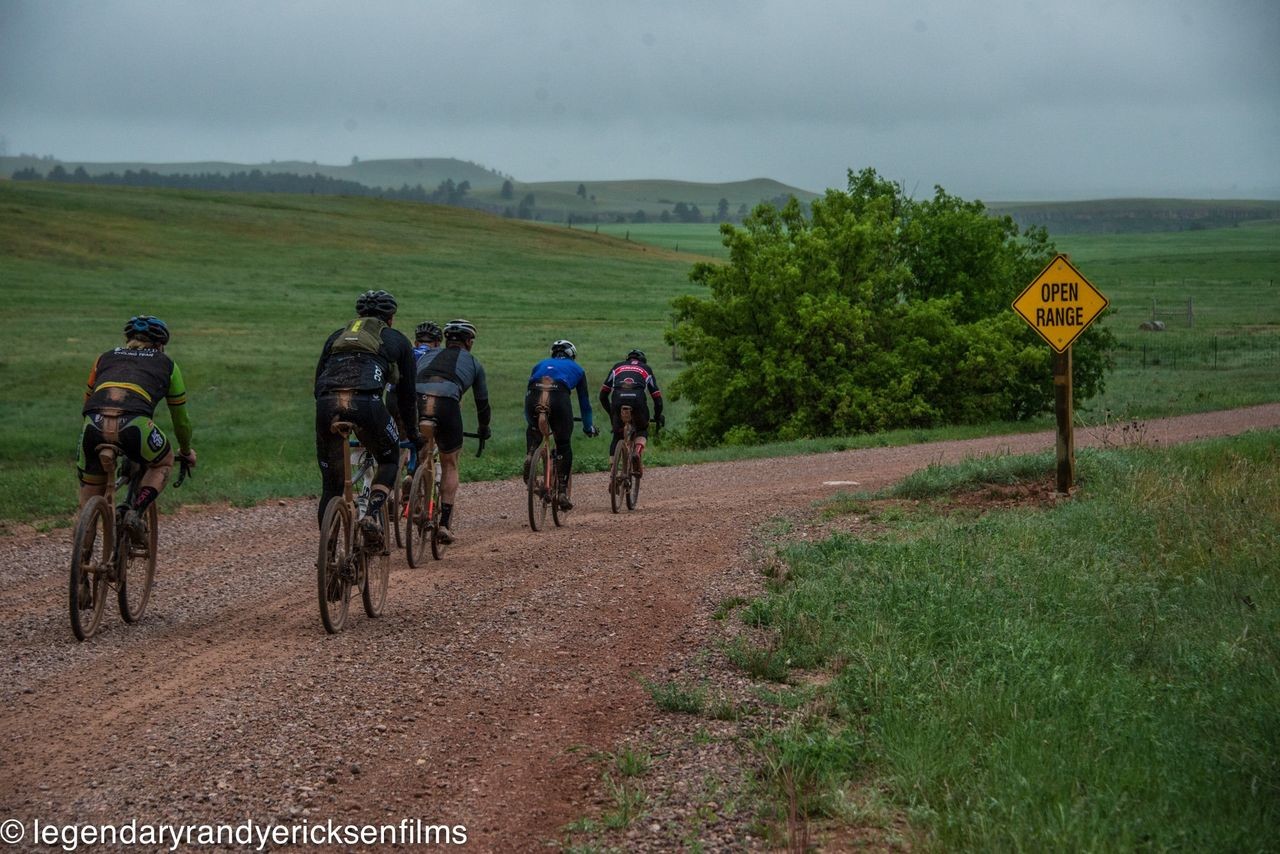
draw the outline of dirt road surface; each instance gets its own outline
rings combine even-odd
[[[881,488],[930,463],[1003,452],[1026,453],[1053,448],[1051,432],[965,441],[651,470],[645,476],[638,512],[611,515],[602,474],[580,476],[575,482],[576,508],[565,528],[530,532],[519,481],[464,485],[459,500],[459,544],[444,559],[413,570],[395,554],[386,615],[369,621],[355,604],[346,632],[327,637],[318,618],[313,565],[317,539],[312,501],[273,502],[249,509],[205,508],[162,517],[157,583],[144,621],[123,625],[111,604],[103,630],[86,644],[73,640],[64,603],[71,534],[66,530],[0,539],[0,575],[6,592],[0,634],[4,678],[0,682],[0,819],[47,824],[280,822],[396,824],[403,820],[465,826],[470,849],[514,852],[542,847],[588,807],[600,774],[586,754],[606,749],[659,716],[639,680],[658,677],[699,649],[715,580],[744,571],[743,555],[751,529],[782,510],[797,510],[841,490]],[[1146,423],[1145,442],[1168,444],[1280,425],[1280,404]],[[1115,439],[1081,430],[1078,447]]]

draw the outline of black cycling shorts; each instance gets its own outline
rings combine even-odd
[[[463,445],[463,426],[460,402],[450,397],[425,394],[419,396],[419,419],[434,419],[436,423],[435,432],[435,441],[441,453],[450,453],[460,450]]]
[[[630,405],[633,429],[637,437],[647,437],[647,431],[650,421],[650,415],[647,403],[647,396],[643,390],[635,391],[614,391],[610,398],[610,411],[613,434],[614,438],[619,439],[623,438],[623,424],[621,420],[621,407]]]

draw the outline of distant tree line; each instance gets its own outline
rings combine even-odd
[[[749,214],[748,206],[744,202],[732,213],[728,199],[721,198],[713,215],[704,214],[697,204],[681,201],[659,200],[671,206],[655,216],[641,208],[629,214],[622,212],[563,212],[537,208],[534,194],[526,193],[517,201],[515,187],[511,180],[505,180],[500,191],[501,204],[493,204],[471,197],[471,182],[446,179],[429,191],[421,183],[411,187],[406,183],[399,188],[385,188],[316,173],[307,175],[288,172],[265,172],[259,169],[228,173],[166,174],[144,169],[92,175],[81,165],[70,171],[58,163],[45,174],[33,167],[17,170],[12,175],[13,180],[230,192],[254,192],[358,196],[466,207],[512,218],[534,220],[563,218],[570,223],[628,222],[639,223],[658,221],[665,223],[742,222]],[[761,201],[777,208],[783,207],[793,198],[787,194]],[[577,196],[595,201],[595,195],[588,196],[585,185],[579,184]]]
[[[81,165],[69,173],[60,163],[44,175],[32,167],[14,171],[12,178],[17,181],[42,181],[84,184],[221,191],[363,196],[459,206],[467,206],[467,195],[471,189],[470,181],[455,183],[451,178],[441,182],[435,190],[429,191],[420,184],[411,187],[406,183],[400,189],[372,187],[358,182],[326,176],[318,173],[307,175],[292,173],[263,172],[257,169],[230,173],[164,174],[146,170],[127,170],[122,174],[113,172],[91,176]]]

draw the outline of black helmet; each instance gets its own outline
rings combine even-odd
[[[432,321],[424,321],[415,327],[415,341],[440,341],[442,337],[442,331],[439,325]]]
[[[476,338],[476,327],[469,321],[462,319],[456,319],[448,322],[443,329],[443,333],[446,340],[470,340]]]
[[[643,363],[647,363],[647,359],[644,351],[637,349],[632,349],[627,355],[627,360],[637,360]]]
[[[140,315],[132,318],[127,322],[124,328],[124,333],[127,339],[133,339],[141,337],[148,338],[158,344],[163,345],[167,344],[170,338],[170,334],[167,326],[163,321],[156,317],[148,315]]]
[[[365,292],[357,299],[355,307],[358,315],[362,317],[377,317],[385,321],[390,320],[397,310],[398,305],[394,297],[385,290],[370,290]]]
[[[553,358],[558,357],[566,357],[576,361],[576,348],[571,341],[562,339],[553,342],[550,348],[550,354]]]

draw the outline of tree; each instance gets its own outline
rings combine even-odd
[[[689,367],[672,385],[671,396],[693,402],[687,436],[692,443],[747,442],[1030,417],[1053,408],[1050,349],[1008,306],[1056,253],[1043,228],[1021,233],[1010,217],[990,218],[981,202],[965,202],[936,187],[934,198],[918,203],[870,169],[849,176],[847,191],[831,190],[812,204],[809,216],[793,197],[780,209],[764,203],[747,216],[742,228],[721,224],[729,264],[695,264],[690,279],[709,288],[709,297],[685,296],[673,301],[680,323],[667,339],[680,345]],[[1095,323],[1074,346],[1076,397],[1084,401],[1101,390],[1112,336]]]
[[[501,189],[500,196],[503,200],[511,200],[514,196],[514,187],[511,180],[504,180],[504,182]]]
[[[577,188],[576,193],[580,198],[586,199],[587,195],[587,192],[584,184],[580,183]]]
[[[716,221],[721,222],[726,222],[729,218],[729,203],[727,199],[722,197],[719,201],[717,206]]]
[[[519,204],[517,210],[517,216],[522,219],[532,219],[534,216],[535,202],[534,193],[527,193]]]

